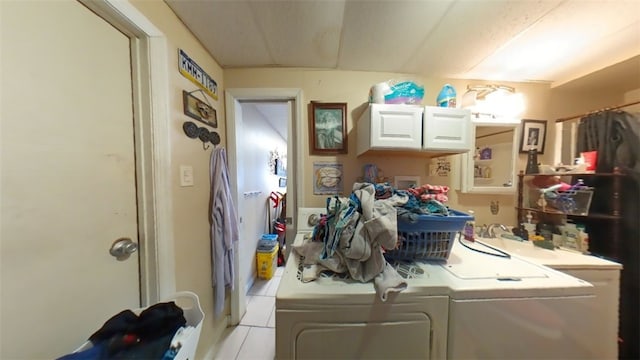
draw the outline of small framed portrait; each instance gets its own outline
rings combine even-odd
[[[218,128],[217,118],[217,114],[215,109],[205,102],[194,96],[190,93],[183,90],[183,103],[185,116],[186,115],[190,117],[214,128]]]
[[[310,153],[313,155],[338,154],[347,154],[347,140],[346,117],[347,107],[346,103],[328,103],[310,102],[310,112],[309,116],[310,122],[309,126],[310,130]]]
[[[420,177],[418,176],[395,176],[394,179],[394,184],[397,190],[404,190],[412,188],[416,188],[420,186]]]
[[[544,120],[528,120],[526,119],[522,121],[522,128],[520,146],[520,153],[525,153],[532,149],[537,149],[537,154],[543,154],[546,140],[546,132],[547,122]]]

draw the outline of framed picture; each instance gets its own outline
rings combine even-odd
[[[394,179],[394,184],[397,190],[405,190],[411,188],[418,187],[421,185],[420,182],[420,177],[418,176],[395,176]]]
[[[547,122],[543,120],[528,120],[526,119],[522,121],[522,129],[520,145],[520,153],[525,153],[532,149],[537,149],[538,154],[543,154],[546,140],[546,132]]]
[[[315,195],[330,194],[339,194],[343,192],[343,166],[339,163],[326,163],[318,162],[313,164],[314,178],[314,185],[313,187]]]
[[[286,170],[286,168],[284,160],[280,158],[279,158],[275,160],[275,175],[281,176],[285,177],[287,175]]]
[[[217,119],[217,114],[215,109],[208,104],[192,95],[192,94],[188,92],[183,90],[183,98],[184,114],[192,118],[215,128],[218,126]]]
[[[310,107],[310,122],[309,126],[310,130],[310,143],[311,147],[310,152],[313,155],[336,154],[347,154],[347,148],[346,117],[347,107],[346,103],[325,103],[311,102]]]

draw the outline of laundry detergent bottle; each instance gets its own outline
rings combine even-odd
[[[437,97],[437,103],[439,107],[445,107],[456,108],[456,100],[457,94],[455,88],[449,84],[445,84],[439,93]]]

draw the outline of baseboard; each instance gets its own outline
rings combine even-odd
[[[256,280],[257,274],[255,273],[253,273],[253,275],[250,279],[245,286],[245,294],[248,294],[250,290],[254,284]]]

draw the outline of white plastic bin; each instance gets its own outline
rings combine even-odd
[[[186,326],[191,326],[195,328],[181,345],[180,349],[173,360],[194,360],[202,327],[202,323],[204,316],[198,297],[195,293],[187,291],[182,292],[178,292],[160,302],[165,302],[174,301],[183,311],[186,322]],[[79,352],[88,349],[93,346],[91,342],[87,341],[74,352]],[[132,309],[138,316],[145,308]]]
[[[194,360],[204,317],[204,313],[201,307],[198,296],[192,292],[185,291],[183,292],[179,292],[164,301],[175,301],[177,305],[183,309],[187,327],[188,326],[193,326],[194,330],[182,345],[174,360]]]

